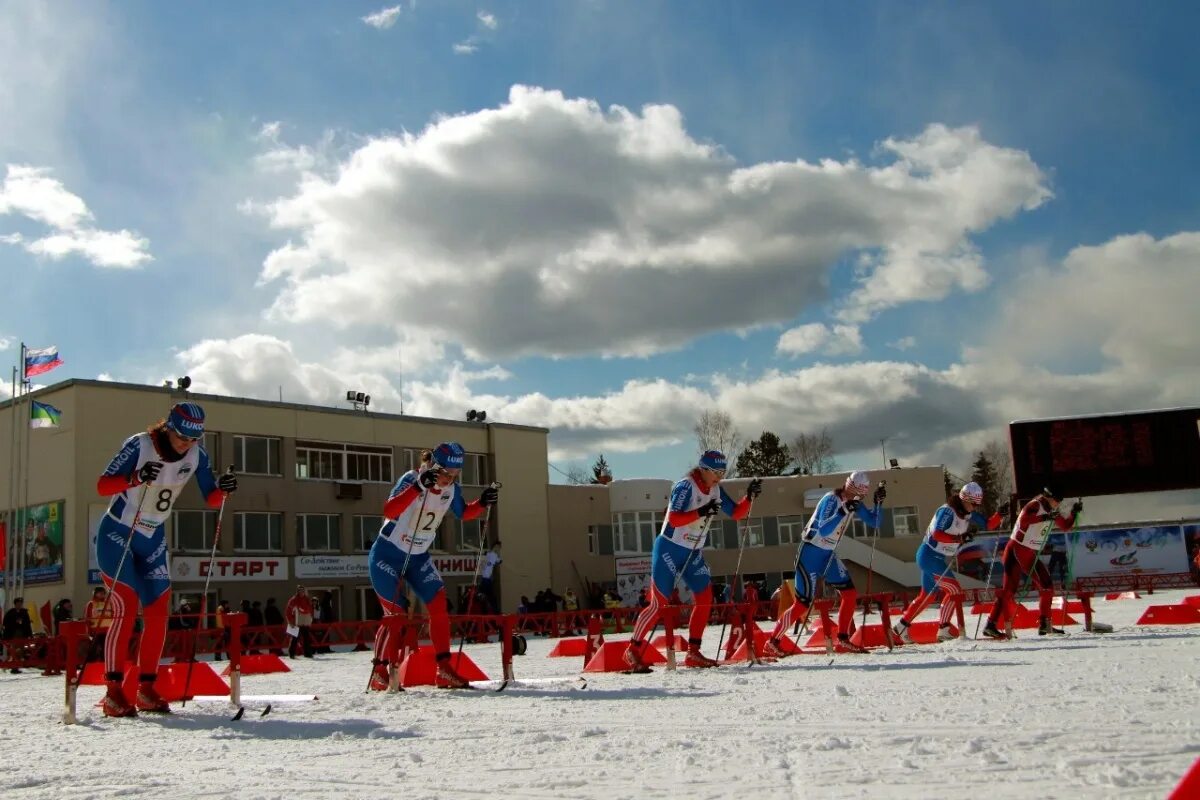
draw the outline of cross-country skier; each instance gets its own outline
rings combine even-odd
[[[1003,517],[997,512],[987,519],[977,510],[984,501],[983,488],[977,482],[969,482],[936,511],[916,555],[916,561],[922,572],[921,591],[907,607],[894,629],[896,636],[904,642],[913,643],[908,627],[933,601],[937,596],[941,594],[941,609],[937,639],[944,642],[952,638],[951,621],[956,607],[961,604],[964,594],[954,570],[957,565],[956,555],[961,545],[970,542],[974,537],[971,526],[986,530],[992,530],[1000,525]]]
[[[205,413],[195,402],[176,403],[166,419],[127,440],[97,481],[98,494],[113,498],[97,532],[97,557],[104,582],[109,587],[113,620],[104,642],[107,693],[102,706],[104,715],[115,717],[135,716],[138,710],[169,714],[169,706],[153,688],[166,634],[171,594],[164,525],[178,496],[194,474],[208,507],[218,508],[225,497],[237,489],[237,478],[229,473],[214,477],[207,452],[198,442],[203,437]],[[138,650],[139,687],[132,704],[122,687],[131,634],[141,603],[143,624]]]
[[[779,658],[785,655],[780,642],[793,622],[804,619],[812,602],[818,580],[824,577],[826,585],[839,591],[838,642],[843,648],[858,651],[862,649],[849,642],[849,631],[855,611],[857,596],[851,576],[834,551],[855,514],[871,527],[878,527],[880,518],[879,507],[887,494],[883,484],[876,488],[873,497],[874,509],[861,503],[870,489],[870,478],[866,472],[856,470],[847,477],[842,488],[828,492],[821,499],[808,523],[796,561],[795,584],[796,597],[790,608],[780,616],[774,629],[764,647],[764,655]]]
[[[1002,587],[997,593],[996,601],[983,632],[985,636],[995,639],[1008,639],[1006,631],[1008,621],[1016,614],[1016,596],[1026,575],[1030,573],[1033,586],[1039,591],[1039,635],[1065,633],[1051,625],[1051,607],[1053,596],[1053,584],[1046,566],[1038,558],[1049,531],[1048,521],[1063,532],[1072,530],[1083,507],[1081,500],[1074,503],[1068,518],[1060,514],[1058,509],[1064,496],[1050,488],[1044,488],[1040,494],[1024,506],[1019,515],[1003,554],[1004,575]]]
[[[410,587],[428,608],[430,633],[436,657],[438,677],[442,684],[451,688],[464,688],[469,684],[452,667],[450,661],[450,631],[444,583],[428,552],[446,512],[451,511],[460,519],[466,521],[479,517],[499,499],[496,486],[486,487],[478,500],[466,504],[457,481],[464,462],[464,449],[456,442],[446,442],[425,453],[418,468],[407,472],[398,480],[384,506],[385,520],[368,556],[370,578],[386,617],[404,613],[409,603],[401,591],[401,579]],[[370,684],[373,690],[388,689],[388,655],[392,653],[389,626],[381,624],[375,642],[375,666]]]
[[[702,455],[697,466],[673,487],[663,526],[653,545],[650,602],[641,612],[635,624],[633,636],[623,658],[633,671],[650,672],[643,656],[647,639],[656,625],[676,586],[676,580],[682,570],[682,580],[693,593],[693,608],[689,623],[688,649],[684,664],[693,667],[714,667],[718,662],[701,654],[702,638],[713,599],[710,571],[702,552],[709,527],[716,515],[723,512],[735,520],[743,519],[749,513],[751,501],[761,493],[762,480],[751,479],[743,498],[735,503],[719,485],[725,474],[727,464],[725,455],[717,450],[709,450]]]

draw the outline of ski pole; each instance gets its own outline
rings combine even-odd
[[[751,500],[749,506],[745,519],[747,523],[742,526],[741,533],[739,537],[739,549],[733,581],[730,592],[730,600],[734,600],[734,595],[740,576],[740,571],[745,545],[748,538],[749,523],[749,519],[753,506],[753,500]],[[720,654],[720,650],[728,620],[728,614],[723,615],[722,625],[717,650],[718,657]],[[743,599],[745,594],[743,590]]]
[[[215,525],[214,536],[206,571],[206,576],[201,598],[199,620],[197,624],[197,631],[192,638],[192,650],[187,669],[183,689],[181,706],[186,706],[192,673],[196,658],[197,643],[199,626],[206,623],[207,615],[207,597],[212,575],[211,568],[219,543],[222,526],[223,514],[228,496],[227,492],[222,498]],[[234,474],[234,469],[231,465],[224,473],[228,475]]]
[[[142,491],[122,554],[115,572],[112,576],[112,583],[99,612],[98,619],[102,620],[106,618],[109,605],[124,564],[131,549],[131,544],[139,523],[145,499],[152,482],[146,482],[143,486]],[[74,693],[82,682],[84,670],[87,663],[94,659],[100,637],[93,635],[81,667],[70,688],[73,702]],[[106,635],[105,642],[109,641]]]
[[[878,522],[881,508],[879,503],[875,503],[876,524],[872,538],[871,551],[869,559],[866,593],[863,604],[862,626],[865,627],[870,602],[869,598],[871,594],[871,587],[873,576],[873,565],[880,528]],[[880,486],[884,485],[887,481],[880,481]]]
[[[483,562],[484,554],[484,548],[490,524],[492,505],[488,505],[481,528],[477,556],[477,561],[469,594],[466,605],[466,614],[470,614],[477,589],[478,576]],[[470,627],[469,621],[462,632],[457,652],[461,656],[467,633]],[[499,482],[494,480],[488,487],[499,490],[503,485]]]

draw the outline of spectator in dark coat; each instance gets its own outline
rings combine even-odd
[[[267,599],[263,612],[264,624],[268,626],[285,626],[285,619],[277,604],[276,598],[272,597]],[[277,648],[270,651],[273,655],[279,656],[283,656],[283,650]]]
[[[13,599],[13,607],[6,612],[3,619],[3,636],[4,640],[25,639],[33,638],[32,624],[28,611],[23,604],[23,598],[19,597]],[[21,670],[14,667],[9,671],[14,674],[19,674]],[[12,658],[14,654],[10,652],[8,658]]]
[[[64,598],[53,608],[53,635],[57,636],[59,632],[59,623],[74,620],[72,601],[68,598]]]

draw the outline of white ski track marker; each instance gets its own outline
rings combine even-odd
[[[586,688],[588,682],[581,676],[574,676],[570,677],[558,677],[519,679],[510,679],[475,681],[470,681],[470,688],[480,690],[491,691],[498,694],[508,688],[536,688],[562,686],[575,690]]]

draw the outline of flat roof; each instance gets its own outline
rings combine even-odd
[[[376,419],[412,422],[422,424],[456,426],[482,425],[549,434],[549,428],[489,421],[482,423],[370,411],[288,402],[190,392],[184,392],[176,388],[78,378],[71,378],[64,381],[34,390],[28,396],[32,397],[77,386],[125,391],[137,391],[167,395],[172,403],[185,399],[201,402],[208,400],[219,402],[288,410],[325,413],[358,417],[369,416]],[[0,402],[0,409],[10,407],[15,400],[11,398]]]

